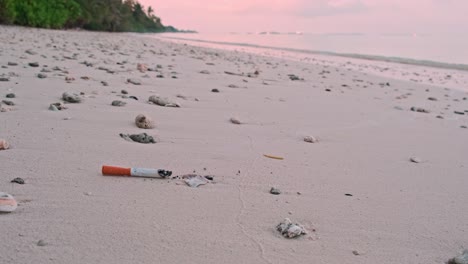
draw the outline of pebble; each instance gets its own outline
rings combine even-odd
[[[410,160],[411,162],[416,163],[421,163],[422,161],[420,158],[416,157],[411,157]]]
[[[294,238],[307,234],[307,232],[303,226],[299,224],[295,223],[294,223],[288,218],[286,218],[276,226],[277,231],[278,231],[286,238]]]
[[[6,82],[10,81],[10,78],[8,77],[0,77],[0,81],[2,82]]]
[[[230,88],[239,88],[237,85],[231,84],[227,86]]]
[[[25,184],[25,183],[24,179],[18,177],[10,181],[13,183],[17,183],[23,185],[21,184]]]
[[[72,103],[80,103],[82,102],[82,98],[78,96],[80,95],[64,92],[62,95],[62,99],[67,102]]]
[[[331,92],[331,89],[325,89],[325,91],[330,92]]]
[[[27,64],[31,67],[39,67],[39,63],[37,62],[32,62]]]
[[[232,117],[231,119],[230,117],[230,122],[233,124],[239,124],[237,125],[242,124],[241,122],[238,118],[234,117]]]
[[[6,95],[6,98],[14,98],[17,96],[13,93],[10,93]]]
[[[104,86],[108,86],[109,85],[108,82],[104,81],[101,81],[101,84]]]
[[[47,75],[43,73],[39,73],[38,75],[37,73],[37,77],[41,79],[47,78]]]
[[[356,256],[362,255],[356,250],[353,250],[352,253]]]
[[[467,126],[463,125],[459,127],[465,129],[468,128]]]
[[[437,98],[433,97],[429,97],[428,100],[433,101],[437,101]]]
[[[9,145],[8,141],[4,140],[5,139],[0,139],[0,150],[5,150],[9,149]]]
[[[279,195],[281,194],[281,190],[278,189],[274,187],[271,187],[270,192],[271,194],[275,195]]]
[[[10,213],[16,210],[17,208],[17,203],[13,196],[12,196],[9,194],[2,192],[0,192],[0,212],[3,213]]]
[[[19,63],[13,62],[8,62],[8,66],[17,66],[18,64]]]
[[[318,141],[315,137],[311,136],[306,136],[302,139],[306,142],[311,143],[317,143]]]
[[[410,110],[415,112],[426,113],[430,113],[430,111],[426,109],[418,107],[411,107],[411,108]]]
[[[111,105],[114,106],[122,107],[126,105],[126,102],[124,102],[119,100],[115,100],[113,101],[112,101]]]
[[[148,117],[142,114],[139,114],[135,119],[135,123],[138,128],[147,129],[151,129],[155,127],[155,125],[151,118]]]
[[[124,89],[120,91],[122,92],[120,93],[124,94],[128,94],[128,91]]]
[[[468,250],[464,250],[461,255],[458,256],[451,259],[446,263],[448,264],[468,264]]]
[[[215,93],[219,93],[220,92],[219,89],[214,88],[214,89],[211,90],[211,92]]]
[[[454,111],[455,114],[461,115],[465,115],[465,113],[461,111]]]
[[[131,78],[126,80],[128,81],[126,82],[136,85],[141,85],[141,81],[137,79]]]
[[[171,101],[167,98],[159,97],[161,96],[151,95],[148,100],[152,103],[153,103],[160,106],[171,107],[180,107],[180,104],[176,102]]]
[[[37,242],[37,246],[41,246],[42,247],[47,245],[47,244],[44,240],[40,240]]]
[[[198,73],[205,74],[209,74],[211,73],[207,70],[203,70]]]

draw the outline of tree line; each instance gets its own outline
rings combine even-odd
[[[5,24],[13,24],[34,27],[58,29],[69,28],[81,28],[89,30],[117,32],[157,32],[178,31],[173,27],[163,25],[160,18],[155,15],[154,10],[150,5],[146,10],[137,0],[0,0],[0,23]]]

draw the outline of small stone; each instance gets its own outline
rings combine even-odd
[[[76,78],[67,76],[66,78],[65,76],[65,81],[67,82],[71,82],[76,80],[74,79]]]
[[[461,111],[454,111],[455,114],[461,115],[465,115],[465,113]]]
[[[10,78],[8,77],[0,77],[0,82],[6,82],[10,81]]]
[[[111,105],[114,106],[122,107],[126,105],[126,102],[124,102],[119,100],[115,100],[113,101],[112,101]]]
[[[124,94],[128,94],[128,91],[124,89],[120,91],[122,92],[120,93]]]
[[[153,137],[145,133],[137,134],[125,134],[121,133],[120,136],[125,140],[134,142],[146,144],[151,143],[156,143],[156,142]]]
[[[67,109],[62,103],[58,102],[59,103],[54,103],[50,104],[50,105],[48,109],[48,110],[53,111],[59,111]]]
[[[104,86],[108,86],[109,85],[108,82],[104,81],[101,81],[101,84]]]
[[[411,107],[411,108],[410,110],[415,112],[426,113],[430,113],[430,111],[426,109],[418,107]]]
[[[468,128],[467,126],[463,125],[462,125],[459,127],[465,129]]]
[[[230,122],[233,124],[238,124],[236,125],[242,124],[240,120],[238,118],[234,117],[232,117],[231,119],[230,117]]]
[[[29,49],[24,52],[30,55],[37,55],[37,52],[34,51],[30,49]]]
[[[306,136],[302,139],[306,142],[311,143],[317,143],[318,141],[315,137],[311,136]]]
[[[40,240],[37,242],[37,246],[41,246],[42,247],[47,245],[47,244],[44,240]]]
[[[43,73],[39,73],[38,75],[37,73],[37,77],[41,79],[47,78],[47,75]]]
[[[439,115],[435,117],[439,119],[444,119],[444,117],[440,115]]]
[[[10,106],[14,106],[16,104],[12,101],[8,100],[2,100],[3,103]]]
[[[13,183],[17,183],[22,185],[26,183],[25,182],[24,179],[18,177],[10,181]]]
[[[17,66],[18,64],[19,63],[13,62],[8,62],[8,66]]]
[[[362,255],[356,250],[353,250],[352,253],[356,256]]]
[[[352,197],[353,195],[349,193],[346,193],[345,196],[347,196]]]
[[[141,81],[137,79],[131,78],[126,80],[128,81],[126,82],[136,85],[141,85]]]
[[[215,93],[219,93],[220,92],[219,89],[214,88],[214,89],[211,90],[211,92]]]
[[[37,62],[32,62],[27,64],[31,67],[39,67],[39,63]]]
[[[231,84],[227,86],[230,88],[239,88],[237,85]]]
[[[62,99],[67,102],[72,103],[80,103],[82,102],[82,98],[78,96],[80,95],[64,92],[62,95]]]
[[[280,195],[281,193],[282,192],[278,189],[273,187],[271,187],[270,192],[271,194],[276,195]]]
[[[127,98],[133,99],[138,101],[138,98],[135,96],[130,96]]]
[[[325,91],[330,92],[331,92],[331,89],[325,89]]]
[[[180,107],[180,104],[176,102],[172,101],[171,101],[167,98],[160,97],[160,96],[153,95],[149,97],[148,101],[155,104],[160,106],[171,107]]]
[[[468,250],[464,250],[461,255],[458,256],[451,259],[446,263],[448,264],[468,264]]]
[[[422,161],[420,158],[416,157],[411,157],[410,160],[411,162],[416,163],[421,163]]]
[[[433,97],[429,97],[428,100],[433,101],[437,101],[437,98]]]
[[[10,93],[6,95],[6,98],[14,98],[17,96],[13,93]]]
[[[198,73],[205,74],[209,74],[211,73],[207,70],[203,70]]]
[[[154,123],[151,118],[148,117],[142,114],[139,114],[135,119],[135,123],[138,128],[147,129],[151,129],[155,127]]]

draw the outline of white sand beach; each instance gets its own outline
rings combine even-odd
[[[347,68],[339,58],[333,64],[317,59],[298,60],[231,50],[215,49],[127,34],[100,33],[81,31],[59,31],[0,26],[0,138],[9,142],[10,149],[0,151],[0,192],[11,194],[19,204],[15,212],[0,214],[0,263],[328,263],[444,263],[468,247],[468,97],[467,72],[427,69],[419,82],[402,77],[420,70],[394,64],[396,74],[384,76],[375,74],[375,62],[369,62],[370,72],[361,67]],[[166,179],[102,176],[102,165],[164,169],[172,171],[172,176]],[[304,226],[308,234],[292,239],[284,238],[275,228],[285,217]],[[191,189],[179,176],[191,173],[214,176],[207,184]],[[127,134],[147,133],[155,138],[155,145],[130,142],[120,137],[120,133]],[[155,129],[139,129],[133,121],[141,113],[154,120]],[[148,98],[155,95],[167,98],[181,107],[164,107],[148,103]],[[63,103],[63,92],[79,94],[80,103]],[[67,109],[51,112],[49,105],[61,102]],[[18,177],[24,179],[24,185],[9,182]],[[115,100],[126,102],[122,107],[110,105]],[[270,194],[271,187],[279,188],[281,195]],[[304,142],[306,136],[313,136],[318,142]],[[284,159],[272,159],[263,155],[277,156]],[[234,116],[241,124],[229,122]]]

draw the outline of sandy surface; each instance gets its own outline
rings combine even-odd
[[[343,67],[307,61],[302,62],[232,51],[215,50],[124,34],[52,31],[0,26],[0,76],[10,81],[0,81],[0,98],[14,102],[15,106],[1,105],[5,112],[0,112],[0,138],[9,141],[11,149],[0,151],[0,190],[14,196],[20,205],[14,213],[0,215],[0,263],[408,263],[443,263],[468,246],[468,128],[468,93],[441,85],[431,85],[398,78],[383,77]],[[163,168],[173,171],[173,176],[195,172],[214,176],[214,182],[192,189],[179,179],[149,179],[101,176],[101,166],[106,164],[133,167]],[[274,227],[286,217],[303,225],[309,233],[296,239],[285,239]],[[49,104],[59,102],[63,92],[84,93],[82,104],[66,104],[68,110],[48,111]],[[145,132],[157,138],[157,144],[143,144],[125,141],[118,134]],[[177,101],[181,108],[163,107],[147,103],[150,95],[160,95]],[[157,128],[149,130],[137,128],[134,121],[137,114],[145,114],[154,120]],[[153,71],[139,72],[137,63],[147,64]],[[450,78],[463,81],[467,73],[457,72]],[[319,143],[303,142],[304,136],[315,136]],[[113,99],[127,102],[123,107],[111,106]],[[27,184],[9,183],[15,177],[22,177]],[[122,98],[121,89],[140,99]],[[410,107],[424,108],[431,113],[413,112]],[[277,196],[269,193],[272,186],[283,192]],[[129,77],[141,81],[141,85],[128,84]],[[292,81],[287,74],[293,74],[305,80]],[[243,124],[235,125],[228,120],[237,117]],[[284,157],[280,160],[266,158],[264,154]],[[420,163],[410,162],[411,157],[420,158]],[[9,93],[15,93],[16,98],[4,98]],[[229,76],[225,71],[242,74]],[[47,78],[37,78],[41,71]],[[28,66],[36,61],[40,67]],[[66,83],[65,77],[76,79]]]

